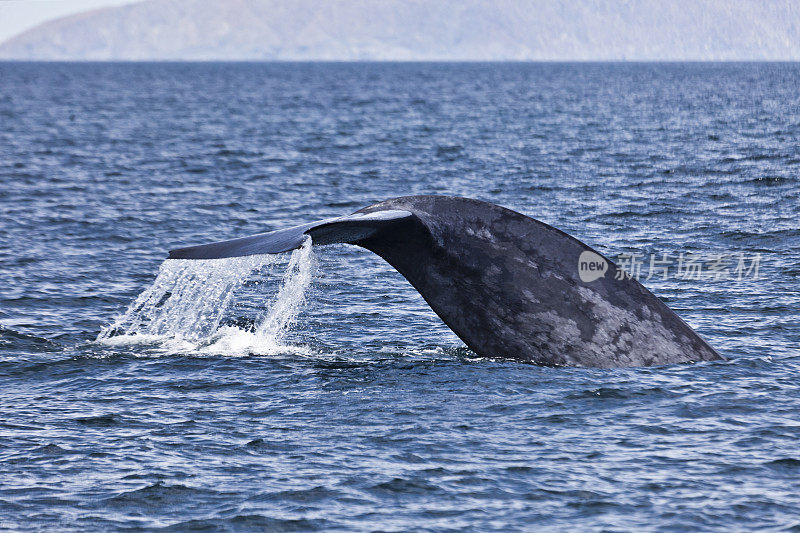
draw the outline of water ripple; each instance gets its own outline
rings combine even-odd
[[[472,530],[654,530],[796,530],[799,501],[798,412],[800,220],[800,67],[792,64],[468,64],[0,64],[0,452],[0,517],[9,530]],[[464,195],[506,205],[565,230],[610,255],[631,251],[762,254],[762,280],[731,281],[659,280],[644,282],[731,360],[705,364],[611,371],[543,368],[511,361],[474,358],[401,276],[380,259],[355,247],[327,247],[315,252],[316,271],[299,255],[256,264],[197,265],[193,273],[163,262],[167,249],[337,216],[392,196],[428,193]]]

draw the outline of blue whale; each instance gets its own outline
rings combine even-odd
[[[608,368],[648,366],[724,359],[672,310],[636,280],[623,274],[613,262],[564,232],[512,210],[473,199],[444,196],[408,196],[387,200],[364,208],[352,214],[243,238],[172,250],[170,259],[207,259],[287,252],[300,247],[310,235],[313,245],[348,243],[368,249],[383,258],[415,287],[438,316],[479,356],[522,360],[542,365]]]

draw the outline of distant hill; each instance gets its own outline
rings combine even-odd
[[[153,0],[87,12],[45,23],[0,44],[0,58],[24,60],[800,60],[800,0],[574,0],[567,2],[552,0]]]

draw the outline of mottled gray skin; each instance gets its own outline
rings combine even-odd
[[[633,278],[616,279],[617,268],[610,260],[607,275],[589,283],[579,279],[578,256],[589,247],[561,231],[516,212],[495,205],[471,199],[435,196],[414,196],[388,200],[358,211],[367,213],[387,209],[410,211],[414,216],[356,243],[378,254],[402,274],[418,290],[434,311],[476,354],[488,357],[506,357],[551,366],[573,366],[606,368],[661,365],[723,358],[662,302]]]
[[[343,217],[234,240],[173,250],[169,257],[180,259],[200,259],[283,252],[296,248],[310,235],[315,244],[345,242],[361,246],[384,258],[413,285],[442,320],[479,356],[519,359],[547,366],[572,366],[605,368],[662,365],[723,358],[661,301],[630,276],[617,279],[617,267],[609,260],[606,275],[588,283],[579,279],[579,255],[585,251],[597,252],[565,233],[519,213],[489,203],[463,198],[440,196],[409,196],[384,201]]]

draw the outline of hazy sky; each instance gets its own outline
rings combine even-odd
[[[0,43],[13,36],[48,20],[100,7],[131,3],[133,0],[0,0]]]

